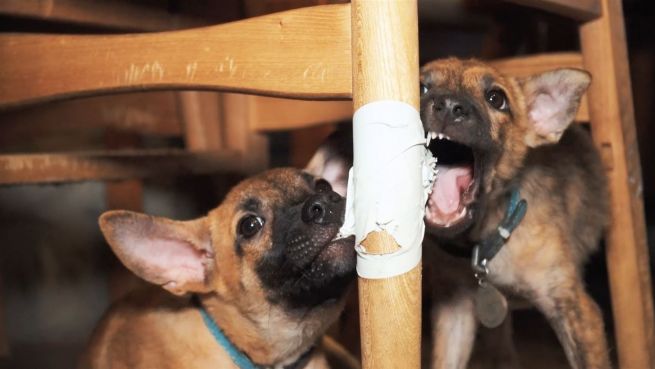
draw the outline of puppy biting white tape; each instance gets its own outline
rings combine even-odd
[[[360,277],[371,279],[389,278],[408,272],[420,262],[424,232],[425,205],[435,177],[435,160],[426,148],[426,139],[418,111],[408,104],[396,101],[377,101],[362,106],[355,112],[353,120],[354,164],[349,174],[345,220],[340,232],[342,236],[356,235],[357,272]],[[387,254],[370,254],[360,245],[370,232],[385,231],[392,236],[400,247],[398,251]]]

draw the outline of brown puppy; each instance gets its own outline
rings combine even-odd
[[[120,260],[138,276],[181,297],[174,296],[158,289],[147,292],[137,291],[112,307],[94,334],[83,367],[102,368],[238,368],[235,353],[258,367],[273,368],[326,368],[327,364],[319,349],[313,347],[342,309],[346,292],[354,277],[355,257],[354,238],[334,240],[343,221],[344,201],[326,182],[294,169],[275,169],[244,181],[230,191],[223,202],[205,217],[189,221],[177,221],[124,211],[110,211],[101,216],[100,225],[107,240]],[[210,330],[211,320],[219,327],[229,344],[219,343]],[[204,321],[202,310],[206,311],[209,321]]]
[[[479,320],[489,327],[502,323],[505,301],[496,288],[508,296],[519,296],[528,300],[544,313],[559,337],[571,366],[577,369],[610,367],[600,310],[584,289],[581,268],[588,255],[596,249],[603,229],[608,221],[608,193],[600,159],[588,135],[578,126],[570,125],[577,111],[580,99],[590,82],[589,74],[581,70],[561,69],[521,79],[505,76],[486,64],[473,60],[445,59],[426,64],[421,71],[421,115],[425,130],[433,138],[428,147],[437,158],[437,176],[426,210],[425,265],[428,283],[433,295],[432,318],[434,338],[432,362],[434,368],[466,368]],[[517,367],[515,355],[509,349],[499,361],[486,367]],[[471,267],[473,250],[477,244],[480,256],[475,264],[476,278]],[[511,195],[526,202],[510,204]],[[508,337],[494,337],[499,343]]]
[[[603,228],[608,222],[608,194],[600,159],[587,133],[580,126],[570,126],[590,79],[586,72],[568,69],[557,70],[526,78],[517,79],[504,76],[486,64],[473,60],[446,59],[433,62],[422,68],[421,115],[425,130],[433,139],[428,146],[438,160],[438,173],[426,210],[426,237],[424,243],[425,290],[432,295],[431,318],[433,330],[432,367],[436,369],[458,369],[467,367],[480,319],[490,326],[502,323],[507,302],[494,290],[499,289],[507,296],[523,298],[531,302],[546,315],[557,333],[573,368],[610,368],[600,311],[583,288],[581,268],[588,255],[596,249]],[[334,135],[318,150],[309,167],[318,173],[329,165],[332,173],[345,173],[352,162],[352,137],[345,128]],[[493,357],[485,356],[484,368],[519,368],[511,340],[509,316],[499,329],[481,329],[481,337]],[[514,228],[506,241],[497,229],[507,214],[512,193],[525,200],[527,209]],[[485,244],[482,256],[487,256],[486,269],[481,265],[483,258],[478,259],[478,275],[485,287],[482,291],[471,267],[473,247]],[[488,252],[492,243],[501,245],[498,253]],[[341,175],[332,175],[341,188],[345,182]]]

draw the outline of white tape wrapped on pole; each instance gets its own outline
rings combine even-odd
[[[345,221],[340,233],[345,236],[354,234],[356,238],[357,272],[360,277],[371,279],[389,278],[411,271],[421,261],[425,205],[434,177],[434,160],[425,147],[426,141],[419,114],[412,106],[402,102],[385,100],[368,103],[355,112],[353,120],[354,164],[350,171],[347,194]],[[370,232],[385,231],[394,238],[400,249],[389,254],[371,254],[360,245]]]

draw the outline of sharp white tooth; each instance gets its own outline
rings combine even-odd
[[[436,139],[437,137],[437,133],[433,131],[431,131],[430,134],[432,139]]]
[[[443,133],[439,133],[438,136],[439,140],[442,140],[444,138],[444,134]]]

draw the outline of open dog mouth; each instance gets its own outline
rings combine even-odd
[[[468,146],[457,142],[444,134],[433,132],[427,132],[432,138],[428,147],[433,156],[437,158],[437,173],[427,205],[425,219],[428,225],[434,227],[449,227],[461,223],[471,211],[470,206],[475,200],[479,185],[479,167],[477,163],[474,150]]]

